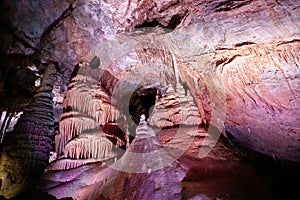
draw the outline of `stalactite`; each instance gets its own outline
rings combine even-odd
[[[66,93],[63,105],[64,108],[70,107],[86,114],[92,117],[94,117],[99,124],[102,125],[110,121],[115,121],[122,115],[115,107],[111,105],[111,101],[110,97],[104,89],[100,86],[93,82],[93,84],[87,81],[91,79],[84,79],[82,74],[79,76],[82,78],[75,79],[75,83],[74,81],[69,84],[70,90]]]
[[[6,112],[4,119],[2,122],[1,129],[0,127],[1,140],[0,142],[1,144],[4,136],[6,124],[10,114],[9,112]]]
[[[14,115],[14,113],[6,112],[5,116],[2,122],[0,130],[0,143],[4,142],[3,141],[3,140],[5,133],[9,127],[12,119]],[[2,111],[0,117],[1,119],[2,117]]]
[[[64,170],[73,169],[84,165],[92,163],[100,162],[104,159],[88,158],[90,159],[63,159],[57,160],[52,163],[51,164],[46,170],[55,170],[53,171]]]
[[[10,113],[9,117],[4,130],[3,129],[4,132],[2,133],[5,133],[9,126],[14,115],[14,113]]]
[[[79,136],[66,144],[65,148],[64,153],[67,157],[77,159],[99,158],[104,158],[108,156],[112,149],[112,143],[109,139],[105,137],[104,133],[100,134],[96,132],[91,132],[93,133],[84,133]]]
[[[83,130],[95,129],[98,125],[95,121],[94,119],[83,117],[75,116],[77,117],[72,117],[63,119],[60,123],[60,140],[62,140],[59,143],[60,146],[56,149],[61,150],[63,150],[65,145],[73,138],[77,137]],[[61,153],[61,151],[57,152],[60,153]]]
[[[93,105],[94,92],[95,88],[93,87],[88,87],[85,85],[80,86],[82,87],[77,87],[72,90],[72,107],[78,109],[78,110],[87,114],[91,116],[94,116],[95,110],[94,103]]]
[[[54,162],[52,168],[55,169],[65,169],[80,166],[83,162],[82,160],[96,159],[96,160],[109,158],[112,154],[113,143],[118,147],[124,145],[125,135],[118,127],[110,124],[115,122],[120,118],[124,118],[118,109],[111,105],[111,97],[102,86],[101,87],[95,79],[85,74],[86,70],[84,65],[82,65],[78,75],[73,78],[72,79],[69,85],[69,89],[66,93],[65,98],[63,102],[64,112],[61,116],[61,119],[59,127],[59,133],[56,137],[55,141],[56,145],[56,151],[60,158],[70,158],[75,160]],[[104,127],[104,132],[100,131],[99,126]],[[75,163],[77,159],[79,163]]]

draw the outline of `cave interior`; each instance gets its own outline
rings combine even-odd
[[[211,199],[290,199],[299,197],[300,173],[300,65],[299,2],[290,0],[270,1],[247,0],[237,1],[218,0],[212,1],[161,1],[103,1],[99,0],[59,1],[54,0],[38,1],[28,0],[20,2],[4,0],[0,4],[0,38],[3,43],[0,52],[0,199]]]

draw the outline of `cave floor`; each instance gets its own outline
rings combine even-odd
[[[226,138],[221,136],[214,146],[214,141],[207,140],[206,145],[203,141],[204,137],[209,137],[204,130],[199,129],[188,149],[184,153],[178,160],[188,169],[187,173],[182,182],[183,189],[182,192],[182,199],[274,199],[274,195],[271,190],[260,176],[256,172],[254,168],[247,162],[235,151],[228,145]],[[177,131],[173,129],[161,131],[158,135],[163,144],[166,144],[172,136],[172,132]],[[199,159],[198,155],[200,146],[204,145],[208,146],[206,148],[212,147],[212,149],[206,157]],[[178,140],[186,141],[184,138]]]
[[[197,129],[196,134],[178,134],[178,128],[158,130],[157,137],[162,146],[167,146],[170,150],[174,149],[187,148],[182,155],[175,162],[180,163],[180,167],[186,170],[186,174],[181,182],[178,183],[182,185],[181,196],[182,199],[287,199],[296,195],[297,197],[297,185],[299,186],[299,179],[298,168],[282,167],[280,163],[275,162],[259,162],[246,160],[237,153],[229,144],[226,138],[221,136],[215,145],[213,141],[207,140],[203,142],[205,137],[209,137],[203,128]],[[112,159],[107,161],[105,166],[100,163],[86,165],[78,168],[66,171],[50,171],[46,172],[39,184],[43,191],[47,192],[60,198],[68,196],[68,194],[76,193],[80,194],[90,192],[95,188],[99,187],[103,184],[103,179],[108,180],[112,170],[107,166],[111,164],[115,161]],[[132,179],[135,185],[133,189],[125,191],[127,199],[130,197],[130,192],[138,191],[139,186],[145,186],[145,180],[153,179],[160,180],[164,173],[174,173],[178,165],[173,165],[169,170],[164,168],[162,172],[146,174],[121,172],[115,173],[113,180],[118,181],[109,186],[118,187],[117,192],[122,193],[123,184],[128,184]],[[200,159],[198,156],[200,146],[203,145],[207,148],[213,147],[209,154],[205,157]],[[188,127],[180,130],[187,133],[196,132],[194,127],[191,132]],[[32,193],[37,190],[33,190],[26,194],[32,198]],[[147,190],[152,187],[151,183],[146,183],[149,184]],[[165,187],[172,187],[170,183]],[[101,180],[97,182],[97,177]],[[77,192],[81,190],[85,192]],[[117,186],[118,183],[122,184]]]

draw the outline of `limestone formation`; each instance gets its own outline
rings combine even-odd
[[[156,136],[156,135],[153,129],[151,129],[148,125],[148,121],[147,123],[146,118],[144,114],[142,114],[140,118],[140,122],[138,126],[137,127],[136,132],[136,136],[140,138],[143,137],[151,137]]]
[[[46,168],[46,171],[61,171],[74,169],[79,167],[85,165],[93,163],[101,162],[103,159],[95,159],[91,158],[89,159],[60,159],[55,161],[51,163],[49,167]]]
[[[0,157],[0,174],[1,182],[0,195],[10,198],[16,195],[32,185],[43,173],[48,164],[50,152],[52,149],[52,142],[54,135],[54,127],[53,104],[52,99],[53,97],[52,90],[56,77],[57,68],[51,63],[45,70],[44,76],[41,85],[30,104],[26,108],[14,128],[13,132],[5,135]]]
[[[108,157],[108,155],[112,150],[112,142],[107,139],[103,133],[97,133],[97,132],[93,134],[91,133],[86,134],[82,133],[82,134],[71,141],[65,146],[64,155],[69,158],[78,159],[99,158],[104,158]]]
[[[112,106],[110,96],[102,87],[98,85],[97,79],[89,75],[89,66],[87,63],[81,64],[78,73],[72,79],[69,85],[69,89],[66,94],[63,104],[64,112],[61,116],[58,135],[56,137],[56,151],[59,160],[52,162],[50,169],[61,169],[64,167],[67,169],[78,167],[87,163],[97,162],[114,157],[115,156],[112,152],[113,144],[108,138],[112,138],[115,142],[116,147],[122,146],[125,142],[125,133],[121,131],[120,135],[112,133],[116,129],[107,128],[103,131],[101,127],[107,126],[111,127],[110,123],[113,123],[118,120],[121,116],[120,112]],[[75,163],[77,159],[79,163]]]
[[[156,102],[151,116],[149,121],[150,125],[160,127],[170,127],[178,125],[201,125],[201,117],[195,104],[193,98],[187,88],[186,92],[183,87],[180,83],[176,83],[176,91],[174,91],[173,87],[170,83],[167,89],[165,97],[158,97]]]

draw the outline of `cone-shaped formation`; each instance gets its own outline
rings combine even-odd
[[[136,129],[136,135],[139,136],[145,135],[146,136],[156,136],[155,132],[149,127],[148,128],[148,123],[146,122],[146,118],[144,114],[142,114],[140,118],[140,122],[137,128]]]
[[[201,117],[195,104],[193,98],[190,93],[188,89],[185,90],[181,84],[177,82],[176,87],[176,91],[174,91],[173,86],[169,83],[165,96],[160,98],[158,96],[152,114],[150,118],[149,124],[154,126],[161,127],[169,127],[177,125],[197,125],[201,124]]]
[[[113,170],[105,169],[101,171],[101,177],[99,174],[97,184],[91,185],[87,190],[86,188],[76,189],[87,195],[80,199],[173,199],[181,199],[182,183],[187,171],[187,169],[167,151],[160,151],[163,147],[157,137],[141,137],[137,136],[133,141],[128,150],[120,160],[116,164],[118,170]],[[93,191],[99,191],[101,188],[101,197],[98,192],[90,192]],[[63,190],[56,189],[56,193],[63,191]],[[139,124],[142,125],[143,128],[145,124]]]

